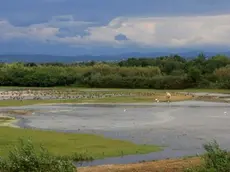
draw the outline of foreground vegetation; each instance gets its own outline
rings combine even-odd
[[[55,156],[49,153],[48,150],[41,146],[39,150],[40,151],[36,150],[34,146],[30,140],[26,141],[26,142],[22,140],[21,141],[20,145],[15,147],[13,150],[9,151],[8,158],[9,159],[0,159],[0,171],[3,172],[75,172],[77,168],[73,166],[72,161],[72,160],[65,157],[59,156]]]
[[[186,169],[186,172],[229,172],[230,170],[230,153],[226,150],[221,149],[217,142],[215,141],[208,144],[205,144],[204,147],[206,151],[206,154],[202,157],[203,159],[203,163],[197,167],[188,169]]]
[[[216,141],[204,145],[206,152],[202,157],[189,158],[170,160],[164,160],[152,162],[147,162],[135,164],[121,165],[109,165],[90,167],[85,167],[76,169],[72,163],[72,159],[64,156],[55,155],[49,152],[46,148],[42,147],[36,149],[33,143],[31,140],[25,141],[21,140],[20,144],[9,151],[7,158],[0,158],[0,171],[3,172],[42,172],[76,172],[74,171],[82,172],[108,172],[106,171],[115,172],[145,172],[149,171],[154,172],[162,171],[179,172],[229,172],[230,168],[230,155],[227,151],[220,148]]]
[[[19,86],[40,87],[63,86],[93,87],[102,88],[138,88],[161,89],[176,89],[201,88],[230,89],[230,61],[228,57],[222,55],[218,55],[207,59],[202,53],[199,56],[193,59],[186,59],[177,55],[154,58],[142,58],[138,59],[132,58],[119,62],[113,62],[107,63],[103,62],[99,63],[93,62],[78,63],[69,65],[56,63],[57,64],[44,64],[26,63],[0,64],[0,86]]]
[[[5,127],[0,127],[0,156],[6,156],[9,150],[11,150],[14,146],[19,144],[18,138],[29,139],[33,140],[33,143],[36,149],[40,146],[40,143],[42,143],[44,147],[48,149],[53,155],[64,156],[68,156],[73,158],[74,160],[79,161],[78,157],[79,158],[83,158],[78,154],[88,155],[96,159],[107,157],[113,157],[126,155],[131,154],[140,154],[158,151],[162,149],[156,146],[148,145],[136,145],[130,142],[104,138],[103,136],[98,136],[87,134],[81,134],[61,133],[49,131],[43,131],[28,129],[24,129]],[[84,156],[83,159],[79,159],[84,161]],[[89,158],[87,156],[86,160]]]

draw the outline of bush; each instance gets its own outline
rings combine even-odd
[[[216,141],[215,141],[212,143],[204,145],[205,151],[206,149],[207,153],[204,157],[205,163],[205,167],[208,169],[212,169],[212,171],[221,172],[225,172],[230,171],[230,156],[228,152],[227,151],[220,148]]]
[[[76,169],[73,165],[71,160],[67,158],[64,158],[52,155],[45,149],[41,147],[37,154],[31,141],[30,140],[26,141],[27,142],[21,140],[20,144],[21,143],[19,147],[15,147],[15,149],[14,150],[9,152],[9,157],[6,159],[0,159],[0,171],[3,172],[72,172],[76,171]]]
[[[221,149],[217,142],[215,140],[212,142],[204,145],[204,147],[207,153],[203,156],[204,162],[204,164],[198,168],[185,170],[187,172],[230,172],[230,155],[228,151],[226,150]]]

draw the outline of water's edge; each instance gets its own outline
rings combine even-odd
[[[205,151],[201,149],[198,149],[196,153],[194,153],[194,150],[174,150],[170,148],[165,148],[163,150],[146,154],[142,154],[128,155],[116,157],[111,157],[102,159],[98,159],[91,161],[73,162],[74,166],[79,167],[96,166],[100,165],[117,164],[125,164],[136,163],[144,161],[152,161],[165,159],[178,158],[182,158],[188,156],[196,156],[197,154],[201,154]],[[16,126],[20,128],[36,129],[40,129],[38,128],[34,128],[27,125],[28,120],[23,118],[17,118],[17,120],[18,121],[14,122],[14,127]],[[75,132],[73,131],[61,131],[61,130],[58,132]],[[41,130],[45,130],[47,129],[43,129]],[[51,131],[55,131],[53,130],[51,129]]]
[[[145,161],[152,161],[166,159],[178,158],[182,158],[188,156],[195,156],[204,152],[203,150],[199,150],[195,155],[194,152],[195,151],[183,150],[174,150],[167,148],[162,151],[146,154],[128,155],[127,156],[119,157],[103,158],[105,159],[94,160],[90,162],[74,162],[74,165],[77,167],[97,166],[101,165],[118,164],[128,164],[137,163]],[[171,156],[167,156],[167,154],[169,155]]]

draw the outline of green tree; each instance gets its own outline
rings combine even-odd
[[[201,78],[201,72],[198,68],[194,67],[190,68],[188,72],[188,76],[193,82],[197,83]]]

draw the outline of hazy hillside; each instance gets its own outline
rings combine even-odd
[[[51,55],[35,54],[27,55],[29,54],[22,55],[24,54],[17,54],[9,55],[11,54],[0,55],[0,62],[9,62],[7,63],[14,62],[29,62],[44,63],[55,62],[70,63],[80,61],[92,61],[90,60],[99,61],[113,61],[120,60],[133,57],[155,57],[171,55],[169,53],[165,52],[144,53],[133,52],[124,54],[116,55],[102,55],[96,56],[90,55],[70,56],[61,56]],[[195,52],[191,52],[177,53],[177,54],[184,57],[191,58],[196,57],[200,52],[193,51]],[[218,54],[224,54],[228,56],[230,56],[230,52],[222,53],[217,53],[205,52],[204,54],[209,57]]]

